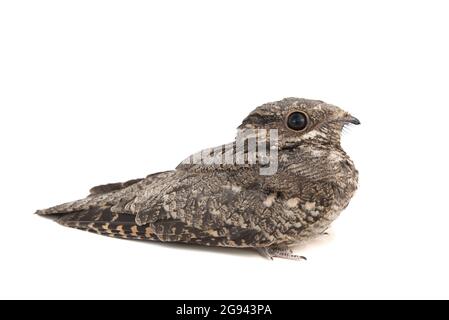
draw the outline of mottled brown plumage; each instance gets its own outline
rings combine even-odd
[[[62,225],[107,235],[130,239],[191,243],[212,246],[255,248],[265,256],[300,259],[288,250],[289,246],[321,234],[348,204],[357,187],[358,173],[349,157],[340,147],[340,137],[343,127],[350,123],[359,124],[358,120],[339,108],[320,101],[292,98],[263,105],[254,110],[242,123],[243,135],[251,129],[277,129],[278,141],[269,145],[270,150],[277,150],[277,171],[271,175],[260,175],[260,168],[267,164],[243,164],[229,163],[223,164],[182,162],[175,170],[153,174],[143,179],[94,187],[87,198],[38,211],[39,215],[50,217]],[[228,152],[247,159],[253,155],[247,146],[240,146],[236,142],[218,149],[218,158],[224,158]],[[296,126],[302,130],[291,130]]]

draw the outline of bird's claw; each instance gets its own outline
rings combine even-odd
[[[307,258],[303,256],[295,255],[292,250],[286,247],[264,247],[262,248],[257,248],[257,251],[263,256],[271,260],[275,258],[279,258],[297,261],[303,261],[307,260]]]

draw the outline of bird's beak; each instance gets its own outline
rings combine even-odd
[[[345,121],[352,124],[356,125],[360,125],[361,124],[360,120],[355,117],[351,116],[350,116],[346,118]]]
[[[358,126],[360,124],[360,120],[355,117],[351,116],[352,115],[345,113],[347,114],[343,115],[340,119],[337,120],[346,123],[350,123],[354,124]]]

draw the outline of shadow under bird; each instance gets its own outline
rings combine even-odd
[[[269,154],[276,154],[276,170],[270,174],[261,174],[261,170],[269,164],[248,160],[260,155],[249,147],[249,143],[239,143],[238,138],[232,143],[214,149],[214,159],[232,158],[234,162],[183,161],[175,170],[151,174],[145,178],[93,187],[87,198],[36,211],[38,215],[48,217],[65,226],[93,232],[99,234],[127,239],[185,243],[222,247],[253,248],[267,258],[276,257],[297,260],[304,259],[292,253],[290,247],[322,234],[348,205],[357,188],[358,173],[349,157],[342,148],[340,142],[342,129],[349,124],[360,124],[359,120],[336,106],[319,101],[295,98],[287,98],[280,101],[265,104],[257,108],[246,117],[239,128],[239,136],[251,139],[251,133],[256,136],[258,142],[267,142]],[[270,132],[266,138],[261,137],[260,132]],[[237,163],[234,159],[245,159],[244,163]],[[276,139],[267,138],[276,132]],[[211,153],[209,149],[199,155]]]

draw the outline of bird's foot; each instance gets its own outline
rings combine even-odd
[[[287,247],[263,247],[261,248],[256,248],[257,250],[262,256],[272,260],[275,258],[279,258],[298,261],[307,260],[307,258],[303,256],[300,256],[293,254],[293,251]]]

